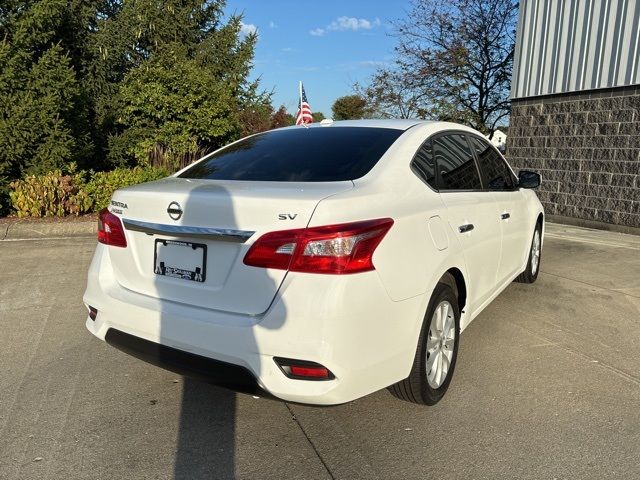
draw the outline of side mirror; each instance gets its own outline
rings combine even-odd
[[[540,186],[541,182],[541,178],[540,174],[532,171],[520,170],[518,176],[518,187],[530,189],[534,189]]]

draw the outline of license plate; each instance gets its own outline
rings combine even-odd
[[[160,239],[155,239],[154,266],[154,274],[199,282],[204,282],[206,271],[206,245],[195,243]]]

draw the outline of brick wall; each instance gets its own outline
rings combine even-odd
[[[557,215],[630,227],[640,227],[640,87],[626,87],[603,91],[583,92],[513,101],[506,156],[514,169],[531,169],[541,173],[544,181],[537,193],[548,215]]]

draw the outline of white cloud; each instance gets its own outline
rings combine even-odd
[[[272,19],[269,23],[269,28],[274,29],[278,27],[278,26]]]
[[[378,18],[372,21],[363,18],[359,19],[354,17],[349,17],[343,16],[332,22],[327,28],[327,30],[343,31],[347,30],[351,30],[355,31],[360,30],[369,30],[375,27],[380,26],[381,22]]]
[[[318,28],[314,29],[309,32],[312,36],[322,36],[331,31],[349,31],[370,30],[380,26],[381,22],[379,18],[376,18],[372,20],[361,18],[342,16],[333,21],[324,28]]]
[[[246,24],[242,22],[241,24],[240,33],[243,37],[248,35],[251,34],[257,33],[257,29],[256,25],[252,24]]]
[[[366,60],[358,62],[358,65],[362,67],[382,67],[388,65],[388,62],[384,61],[374,60]]]

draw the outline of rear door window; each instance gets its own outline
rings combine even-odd
[[[426,183],[434,189],[437,189],[435,160],[433,154],[432,142],[428,139],[420,148],[416,154],[412,162],[411,167],[415,174],[419,177]]]
[[[184,171],[179,177],[197,179],[300,182],[324,182],[353,180],[361,177],[368,173],[388,149],[404,131],[399,129],[360,127],[319,126],[307,128],[295,128],[266,132],[242,140],[215,153]]]
[[[447,134],[442,136],[436,137],[433,141],[433,153],[436,161],[437,171],[437,182],[439,190],[480,190],[482,186],[478,171],[473,154],[466,139],[465,135],[459,134]]]
[[[480,170],[484,178],[484,182],[488,189],[496,191],[505,190],[512,190],[515,184],[512,173],[504,160],[494,147],[487,142],[475,137],[471,136],[470,141],[476,153]]]

